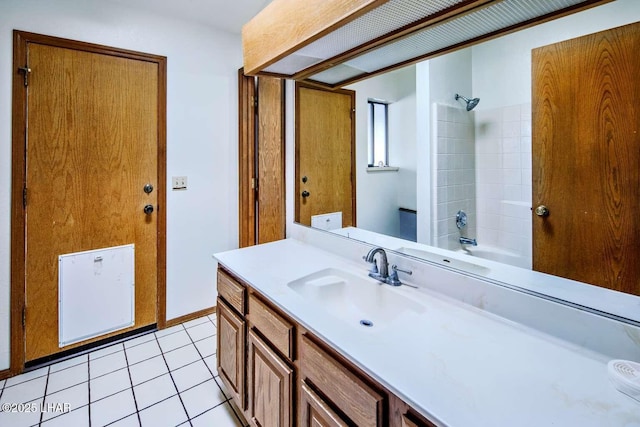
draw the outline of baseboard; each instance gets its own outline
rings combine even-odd
[[[113,345],[119,342],[123,342],[134,337],[158,330],[156,324],[152,324],[122,333],[117,334],[101,339],[48,356],[33,360],[25,363],[24,369],[22,373],[55,363],[93,351]]]
[[[0,380],[3,380],[10,377],[11,376],[11,372],[10,369],[5,369],[7,370],[0,370]]]
[[[165,326],[163,329],[171,327],[188,321],[193,320],[206,315],[214,314],[216,311],[216,306],[208,308],[195,312],[176,318],[165,321]]]

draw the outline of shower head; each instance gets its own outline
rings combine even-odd
[[[466,109],[468,111],[470,111],[477,106],[480,100],[481,99],[477,98],[469,99],[465,97],[458,94],[456,94],[455,97],[456,100],[460,99],[464,100],[467,104]]]

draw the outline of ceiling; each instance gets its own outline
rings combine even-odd
[[[271,2],[271,0],[178,0],[108,0],[114,3],[118,3],[157,14],[196,22],[237,34],[240,34],[242,25],[248,21]]]

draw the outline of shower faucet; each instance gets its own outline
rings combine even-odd
[[[468,245],[477,246],[477,242],[476,239],[473,239],[465,237],[460,237],[459,240],[460,244],[464,245]]]
[[[466,227],[467,223],[467,215],[464,211],[460,210],[456,216],[456,225],[459,230],[461,230]],[[459,239],[459,243],[463,245],[468,245],[477,246],[477,240],[461,236]]]

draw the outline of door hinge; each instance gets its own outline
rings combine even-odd
[[[256,189],[256,180],[255,178],[251,178],[251,189]]]
[[[27,204],[27,188],[25,185],[23,188],[23,208],[26,208]]]
[[[23,67],[18,67],[18,71],[23,73],[24,81],[24,85],[25,87],[28,86],[28,77],[31,72],[31,69],[26,65]]]
[[[259,108],[258,107],[258,96],[254,96],[256,95],[252,96],[252,102],[255,109]]]
[[[26,323],[26,306],[23,306],[22,313],[22,328],[25,329]]]

